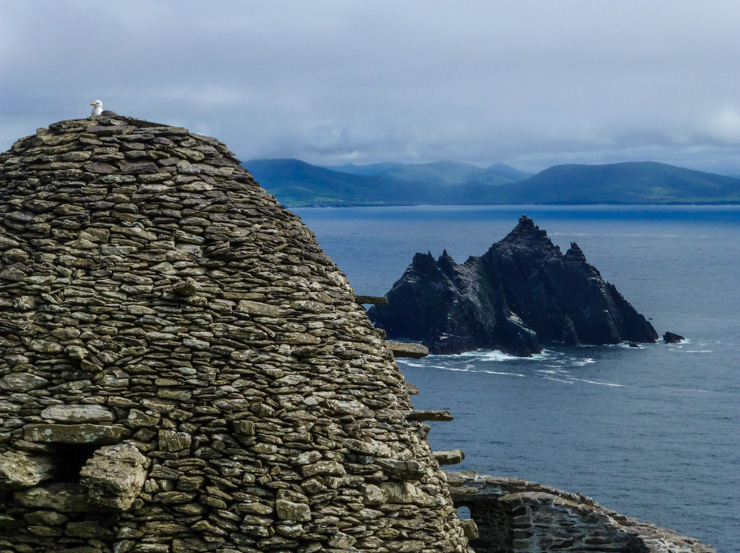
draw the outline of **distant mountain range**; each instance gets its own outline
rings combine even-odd
[[[633,162],[599,165],[558,165],[532,175],[499,163],[486,168],[455,162],[438,162],[421,164],[383,163],[360,165],[349,164],[329,167],[319,167],[294,159],[264,159],[247,161],[244,165],[262,186],[288,207],[313,206],[435,205],[540,204],[705,204],[740,203],[740,182],[738,178],[691,170],[654,162]]]
[[[533,175],[517,170],[501,163],[496,164],[484,169],[466,163],[452,162],[436,162],[420,164],[386,163],[359,165],[349,164],[326,167],[331,170],[346,173],[371,176],[378,176],[406,182],[420,182],[445,186],[479,184],[497,185],[511,183],[525,179]]]

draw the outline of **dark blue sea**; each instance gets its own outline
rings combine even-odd
[[[654,344],[637,349],[624,346],[584,347],[551,347],[532,359],[518,359],[487,350],[452,356],[431,356],[419,361],[399,362],[408,381],[418,386],[421,393],[413,398],[416,409],[448,409],[456,417],[453,422],[435,423],[429,437],[435,449],[463,449],[468,457],[454,469],[476,470],[495,475],[521,477],[593,497],[598,503],[633,517],[667,527],[714,545],[720,553],[740,553],[740,230],[740,206],[684,207],[545,206],[455,207],[295,209],[316,234],[320,244],[346,274],[358,294],[383,295],[401,275],[417,251],[440,255],[445,248],[459,264],[472,255],[480,255],[514,228],[520,215],[529,215],[563,251],[576,241],[591,262],[661,333],[672,331],[688,338],[679,345]]]

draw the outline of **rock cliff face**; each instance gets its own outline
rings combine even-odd
[[[407,270],[387,294],[388,305],[374,306],[369,310],[370,319],[391,337],[421,341],[434,354],[458,353],[481,348],[497,349],[519,356],[542,352],[542,342],[559,342],[567,344],[614,344],[624,342],[654,342],[658,336],[651,324],[628,303],[612,284],[604,281],[597,269],[588,264],[583,253],[574,242],[565,255],[530,218],[522,215],[517,226],[503,240],[493,245],[482,257],[472,257],[460,266],[445,252],[436,261],[431,254],[416,254]]]

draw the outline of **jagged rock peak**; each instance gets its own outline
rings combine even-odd
[[[538,226],[534,224],[534,221],[525,214],[523,214],[518,221],[517,227],[515,227],[515,231],[518,228],[527,228],[536,229],[540,230]]]
[[[371,324],[344,275],[321,249],[305,225],[259,186],[222,142],[183,129],[117,116],[59,122],[15,143],[0,159],[0,550],[21,553],[53,551],[176,553],[282,551],[469,551],[442,473],[420,422],[406,419],[412,408],[404,378],[382,336]]]
[[[570,248],[567,251],[564,257],[565,257],[566,261],[572,262],[587,263],[585,255],[578,245],[574,242],[571,242]]]
[[[376,325],[385,330],[390,338],[419,340],[434,353],[457,353],[479,348],[498,349],[520,356],[541,352],[541,342],[559,342],[567,344],[614,344],[622,342],[654,342],[658,335],[650,323],[631,306],[612,285],[602,279],[597,269],[589,264],[580,248],[573,242],[566,256],[529,217],[522,216],[514,229],[504,239],[494,244],[482,257],[472,257],[462,265],[456,265],[445,253],[436,264],[431,254],[414,256],[414,261],[387,294],[388,305],[372,307],[368,313]]]
[[[446,249],[444,249],[442,255],[438,259],[437,263],[440,268],[445,272],[452,272],[457,265],[452,257],[448,253]]]
[[[525,215],[521,215],[515,228],[511,231],[507,237],[530,236],[535,236],[539,238],[547,238],[547,232],[536,225],[532,219]]]
[[[533,220],[525,215],[523,215],[519,218],[518,225],[501,240],[493,244],[489,250],[483,257],[487,257],[504,255],[511,256],[521,255],[524,252],[530,252],[530,256],[535,252],[551,257],[560,258],[562,255],[560,248],[552,242],[548,236],[546,231],[535,224]]]
[[[420,271],[427,272],[432,271],[437,269],[437,264],[431,252],[429,252],[426,254],[418,253],[414,255],[412,262],[413,266]]]

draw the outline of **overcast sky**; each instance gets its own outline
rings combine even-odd
[[[98,99],[117,113],[186,128],[221,139],[241,158],[293,157],[321,165],[344,163],[462,161],[484,166],[500,161],[530,172],[563,163],[602,163],[651,160],[714,172],[740,174],[740,1],[568,0],[459,1],[411,0],[149,1],[1,0],[0,5],[0,151],[7,150],[14,141],[56,121],[90,116],[90,102]]]

